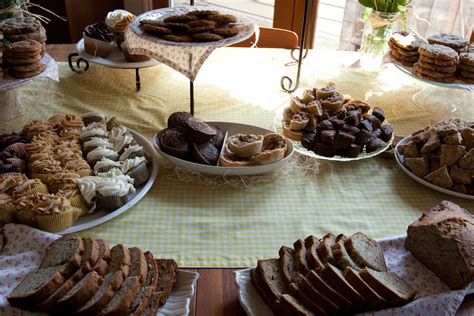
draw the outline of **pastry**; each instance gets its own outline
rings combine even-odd
[[[219,158],[219,166],[226,167],[245,167],[251,165],[250,158],[245,158],[239,157],[233,153],[231,152],[224,152]]]
[[[261,152],[251,157],[251,164],[258,165],[269,164],[275,162],[284,158],[287,148],[287,142],[285,138],[279,134],[275,133],[270,133],[263,136],[263,144]]]
[[[85,51],[89,54],[94,56],[105,57],[109,56],[112,50],[114,37],[113,30],[103,22],[99,22],[91,25],[88,25],[85,29],[83,35]]]
[[[252,156],[262,151],[263,142],[264,138],[262,135],[244,134],[238,134],[230,136],[229,137],[227,145],[229,150],[239,157],[243,158],[247,158]]]
[[[124,34],[127,27],[135,18],[135,16],[129,12],[124,10],[115,10],[108,13],[105,19],[105,24],[113,30],[114,37],[118,47],[120,50],[121,45],[124,41]]]
[[[122,163],[121,170],[123,174],[129,176],[134,180],[133,185],[137,187],[143,184],[148,180],[150,176],[146,162],[146,157],[135,157],[135,158],[124,160]]]
[[[146,55],[135,54],[131,54],[129,51],[127,42],[122,42],[120,47],[124,55],[127,62],[143,62],[151,60],[151,57],[150,57]]]

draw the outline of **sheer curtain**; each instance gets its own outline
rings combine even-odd
[[[473,31],[474,17],[474,0],[411,0],[407,22],[407,29],[410,31],[415,31],[420,35],[425,38],[437,33],[453,33],[464,37],[469,40]],[[360,41],[364,25],[363,16],[365,8],[359,4],[358,0],[347,0],[344,15],[339,47],[340,50],[357,50],[360,46]],[[402,29],[402,25],[398,25],[393,28],[397,30]]]

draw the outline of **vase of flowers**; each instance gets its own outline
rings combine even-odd
[[[396,23],[402,21],[405,27],[405,18],[406,6],[410,0],[359,0],[360,4],[366,7],[364,18],[365,23],[362,37],[360,50],[361,54],[361,65],[367,69],[378,69],[382,61],[383,57],[388,50],[388,41],[392,33],[392,26]]]

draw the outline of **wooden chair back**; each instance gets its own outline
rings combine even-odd
[[[263,48],[280,48],[291,49],[299,45],[298,35],[294,32],[286,29],[275,28],[259,27],[259,36],[257,44],[256,42],[256,47]],[[231,45],[231,47],[250,47],[254,44],[256,39],[255,35],[254,33],[251,37],[241,42]]]

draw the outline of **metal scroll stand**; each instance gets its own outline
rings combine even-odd
[[[70,69],[75,72],[79,74],[88,71],[90,65],[88,61],[80,56],[77,52],[73,53],[68,54],[68,61]],[[139,68],[135,68],[135,76],[136,90],[137,92],[141,90],[141,83],[139,71]],[[76,65],[73,64],[73,58],[75,57],[80,57],[75,61]],[[82,70],[82,68],[81,64],[84,63],[84,67]]]
[[[298,66],[297,71],[296,80],[293,87],[293,81],[290,77],[286,76],[282,77],[280,82],[282,89],[289,93],[293,92],[298,88],[300,79],[301,67],[303,59],[307,56],[309,48],[309,41],[312,35],[310,31],[312,27],[314,21],[313,17],[314,7],[314,0],[305,0],[304,12],[301,30],[300,46],[293,48],[291,52],[291,56],[294,60],[298,62]],[[295,51],[299,51],[298,57],[295,57]]]

